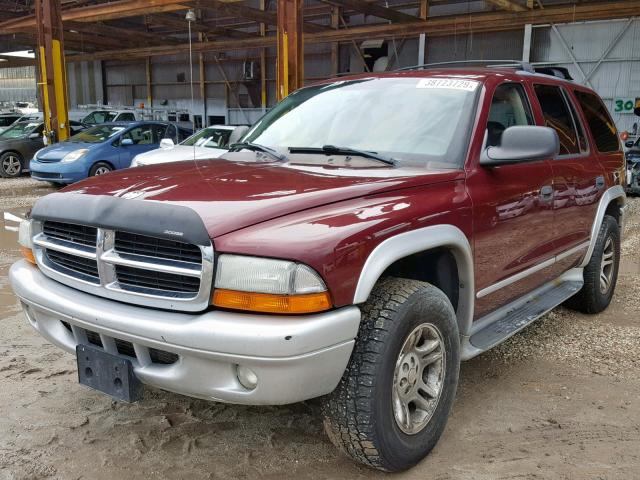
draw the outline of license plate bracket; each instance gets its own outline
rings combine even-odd
[[[142,385],[139,379],[134,374],[131,360],[107,352],[99,348],[79,343],[76,347],[76,353],[79,383],[104,393],[118,400],[130,403],[139,401],[142,397]]]

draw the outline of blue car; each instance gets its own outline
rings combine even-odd
[[[160,141],[164,138],[171,138],[175,141],[188,134],[183,128],[164,122],[147,121],[137,122],[116,122],[99,124],[73,136],[66,141],[44,148],[36,152],[30,163],[31,177],[37,180],[63,184],[69,184],[91,176],[104,174],[114,170],[129,167],[133,158],[140,153],[159,148]]]

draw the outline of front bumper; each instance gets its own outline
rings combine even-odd
[[[80,162],[67,163],[63,164],[60,162],[41,162],[33,158],[29,164],[32,178],[38,180],[69,184],[83,179],[88,176],[88,172],[84,167],[84,165]]]
[[[135,350],[134,373],[142,382],[159,388],[194,397],[232,403],[259,405],[293,403],[329,393],[336,387],[348,363],[360,323],[360,310],[354,306],[325,313],[306,316],[273,316],[211,311],[195,314],[172,312],[129,305],[80,292],[48,278],[35,266],[22,259],[11,267],[9,277],[14,291],[20,299],[29,322],[45,338],[69,352],[75,352],[76,344],[86,342],[86,331],[99,334],[105,349],[117,354],[116,340],[130,342]],[[242,386],[237,377],[237,366],[249,367],[258,377],[257,387],[252,391]],[[150,348],[178,355],[178,360],[171,364],[154,363],[149,356]],[[71,327],[71,332],[63,322]]]

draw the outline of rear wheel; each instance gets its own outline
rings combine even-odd
[[[89,176],[96,176],[105,174],[110,172],[114,169],[108,163],[104,162],[99,162],[95,164],[94,164],[91,169],[89,173]]]
[[[606,309],[610,303],[616,286],[620,257],[620,233],[619,226],[614,217],[605,214],[591,258],[584,270],[584,285],[578,293],[565,302],[566,307],[585,313],[593,314],[598,313]]]
[[[435,445],[443,431],[453,403],[458,380],[459,364],[459,338],[455,313],[446,295],[430,284],[413,280],[388,278],[378,284],[363,308],[363,317],[357,341],[348,366],[336,390],[325,399],[323,408],[325,429],[333,443],[355,460],[372,467],[387,471],[400,471],[412,467],[428,454]]]
[[[22,159],[20,155],[14,152],[5,152],[0,158],[0,176],[6,178],[10,178],[19,176],[22,172]]]

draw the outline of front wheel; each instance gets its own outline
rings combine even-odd
[[[350,362],[336,390],[325,399],[323,409],[325,429],[332,442],[355,460],[372,467],[387,471],[403,471],[416,464],[432,450],[443,431],[454,400],[459,374],[459,337],[455,313],[449,300],[443,292],[430,284],[413,280],[388,278],[381,281],[374,289],[368,301],[363,307],[363,317]]]
[[[22,159],[17,153],[11,152],[5,152],[0,158],[0,176],[7,178],[11,178],[19,176],[22,172]]]
[[[110,165],[105,162],[99,162],[95,164],[94,164],[91,169],[89,173],[89,177],[101,175],[111,172],[113,169]]]

